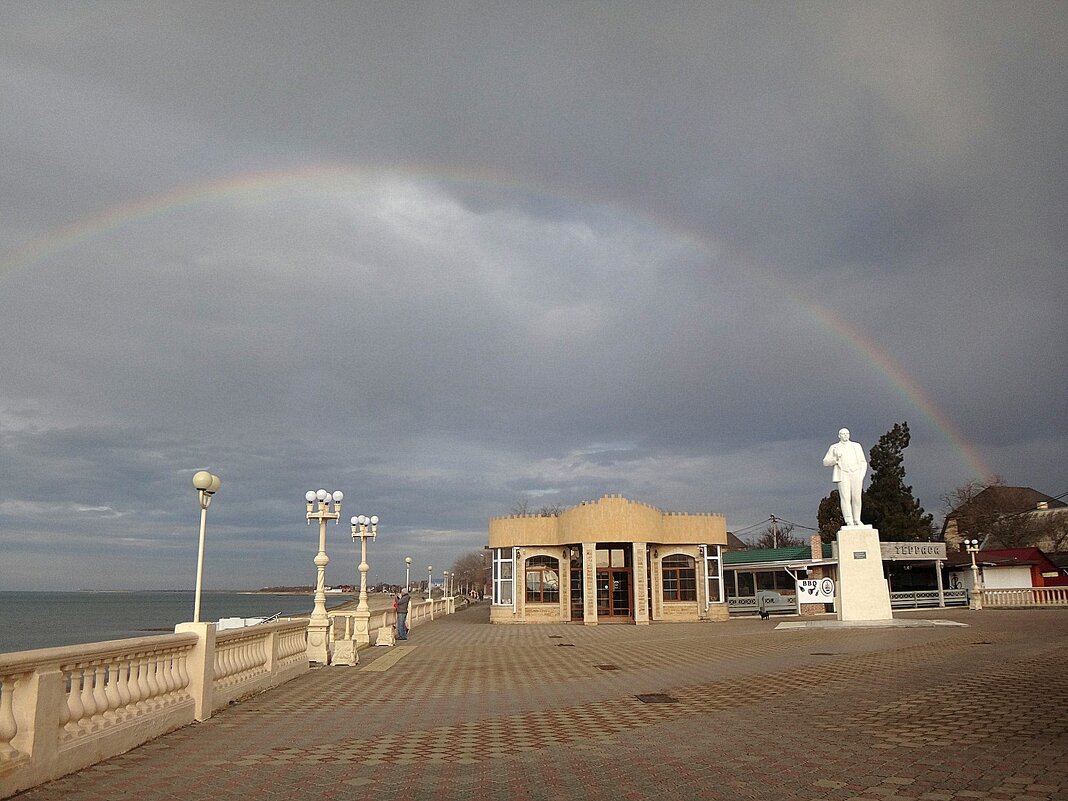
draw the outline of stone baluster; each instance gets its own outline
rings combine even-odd
[[[93,687],[93,697],[95,709],[91,722],[93,730],[98,730],[104,727],[105,716],[109,710],[110,705],[105,686],[107,671],[106,665],[102,662],[98,662],[91,667],[94,676]]]
[[[81,691],[82,673],[75,668],[68,668],[64,667],[63,671],[66,675],[68,684],[66,696],[67,711],[63,725],[64,730],[62,738],[68,740],[77,735],[84,710],[81,701]]]
[[[159,687],[159,706],[164,707],[169,706],[172,702],[173,681],[170,674],[170,658],[168,653],[164,652],[156,654],[157,676],[157,683]]]
[[[190,685],[190,677],[188,671],[188,658],[187,653],[183,651],[176,657],[177,665],[179,688],[183,692],[187,691]]]
[[[158,709],[162,704],[162,699],[163,689],[160,684],[159,665],[159,654],[153,653],[145,656],[145,662],[148,667],[148,708],[153,709]]]
[[[140,654],[135,657],[137,664],[137,684],[139,691],[139,699],[137,705],[137,711],[139,715],[151,709],[151,688],[149,683],[148,674],[149,664],[148,666],[147,658],[144,654]]]
[[[172,657],[172,673],[174,685],[174,690],[176,701],[182,700],[187,694],[188,678],[185,674],[185,653],[175,651]]]
[[[121,662],[109,664],[105,669],[105,694],[107,702],[107,713],[110,717],[117,718],[121,718],[122,712],[122,703],[120,694],[118,688],[118,678],[121,665]]]
[[[116,682],[119,699],[118,707],[120,720],[126,720],[130,715],[130,706],[132,698],[129,685],[130,665],[130,659],[122,659],[117,668]]]
[[[226,684],[233,671],[232,664],[232,646],[225,644],[217,652],[219,671],[215,680],[221,684]]]
[[[81,703],[83,708],[83,712],[82,716],[78,722],[82,731],[93,731],[92,720],[97,711],[97,708],[94,696],[93,677],[91,669],[87,667],[77,669],[81,675]]]
[[[17,723],[13,711],[14,677],[8,677],[0,676],[0,762],[15,756],[19,753],[10,743],[18,733]]]
[[[130,657],[128,665],[128,679],[127,686],[130,696],[130,700],[127,706],[127,718],[137,717],[142,712],[143,689],[140,683],[139,674],[139,660],[135,657]]]

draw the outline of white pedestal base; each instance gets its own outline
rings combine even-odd
[[[326,619],[321,620],[311,619],[307,631],[307,655],[308,661],[325,665],[329,664],[329,641],[330,621]]]
[[[837,618],[841,621],[876,621],[893,619],[888,586],[883,574],[881,551],[877,530],[869,526],[843,526],[837,534],[839,578],[836,591]]]
[[[396,627],[392,625],[383,625],[378,630],[375,646],[394,646],[396,641]]]
[[[335,666],[354,666],[360,663],[356,644],[353,640],[339,640],[335,641],[332,662]]]

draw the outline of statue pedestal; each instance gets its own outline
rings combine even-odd
[[[881,551],[877,530],[869,526],[844,526],[838,531],[837,540],[839,578],[837,583],[836,598],[837,619],[841,621],[877,621],[893,619],[888,586],[883,574]]]

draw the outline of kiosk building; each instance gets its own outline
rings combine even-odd
[[[586,502],[553,516],[519,515],[490,519],[488,546],[492,556],[492,623],[580,622],[587,625],[611,622],[647,624],[653,621],[727,620],[728,612],[723,580],[723,549],[727,542],[726,519],[721,514],[668,512],[616,495],[608,495],[597,501]]]

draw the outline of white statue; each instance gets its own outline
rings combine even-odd
[[[860,517],[863,481],[867,471],[867,464],[862,446],[858,443],[850,440],[850,431],[843,427],[838,433],[839,441],[831,445],[823,460],[824,466],[833,466],[832,481],[837,484],[840,497],[841,509],[846,527],[862,525]]]

